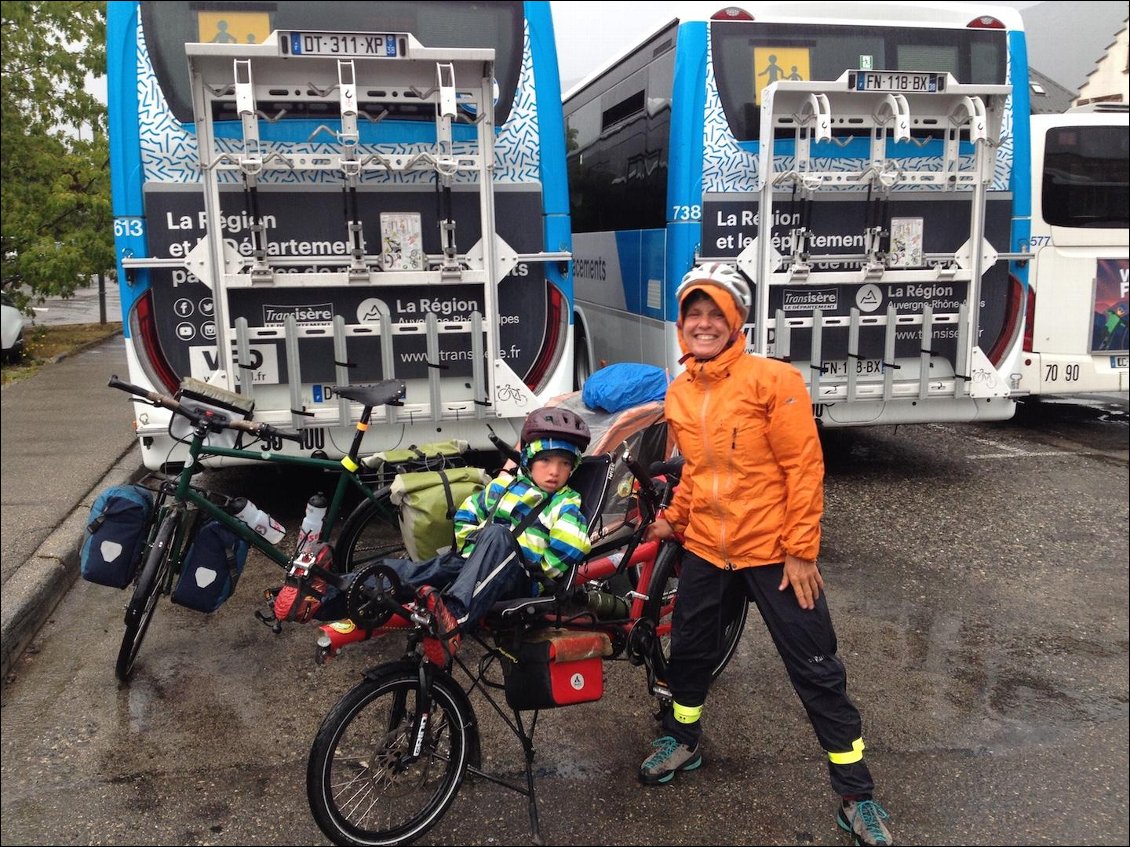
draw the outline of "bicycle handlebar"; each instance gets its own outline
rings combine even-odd
[[[511,445],[504,441],[488,426],[488,438],[504,457],[512,461],[516,464],[520,464],[521,458],[521,453]]]
[[[667,505],[670,495],[680,478],[683,462],[681,458],[669,461],[654,462],[646,471],[626,447],[621,458],[638,483],[639,501],[644,511],[644,524],[652,522],[659,511]],[[657,476],[665,479],[664,485],[657,485]]]
[[[236,430],[250,434],[259,438],[276,437],[302,443],[301,434],[279,429],[264,422],[257,422],[241,419],[231,420],[210,410],[197,411],[184,406],[174,397],[146,389],[119,379],[116,375],[111,375],[108,386],[134,395],[153,405],[165,408],[190,420],[194,426],[205,425],[209,430],[217,432],[227,429]]]

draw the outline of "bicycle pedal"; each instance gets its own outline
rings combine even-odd
[[[255,610],[255,617],[261,622],[271,628],[275,634],[280,634],[282,630],[281,622],[280,622],[272,615],[268,616],[260,610]]]

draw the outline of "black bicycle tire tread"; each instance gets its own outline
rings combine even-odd
[[[351,689],[332,707],[323,720],[312,744],[307,766],[307,799],[315,822],[330,840],[339,845],[386,845],[411,843],[429,830],[442,818],[457,796],[466,773],[474,744],[468,736],[468,727],[476,725],[474,715],[464,713],[470,707],[461,696],[454,696],[449,689],[460,690],[447,675],[436,675],[433,680],[432,698],[446,714],[448,728],[451,733],[451,758],[441,784],[443,790],[434,790],[428,802],[407,822],[384,830],[364,831],[357,827],[346,828],[330,805],[328,783],[330,779],[329,765],[334,761],[338,745],[353,719],[373,703],[397,692],[412,693],[418,685],[419,671],[412,665],[393,663],[383,674],[379,670]]]
[[[167,568],[180,517],[177,513],[171,512],[163,517],[152,544],[148,550],[125,614],[125,629],[115,665],[115,674],[122,683],[129,681],[138,654],[156,609],[164,573]]]
[[[374,492],[375,500],[367,498],[348,516],[334,546],[335,569],[341,573],[349,573],[355,570],[357,566],[352,560],[355,546],[358,540],[380,509],[386,509],[395,514],[395,509],[391,504],[391,486],[386,485]],[[402,539],[398,535],[394,541],[374,551],[368,559],[374,561],[379,558],[396,558],[407,553]],[[365,564],[372,563],[366,560]]]

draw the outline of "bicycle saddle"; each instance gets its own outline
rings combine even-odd
[[[406,393],[406,388],[404,380],[382,380],[373,384],[341,386],[333,386],[332,390],[339,396],[362,404],[367,407],[376,407],[386,405],[403,405],[402,401]]]

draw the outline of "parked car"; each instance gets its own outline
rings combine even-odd
[[[14,363],[19,362],[23,356],[24,340],[23,330],[27,322],[24,316],[15,306],[12,300],[5,294],[0,296],[0,337],[2,337],[2,356],[4,361]]]

